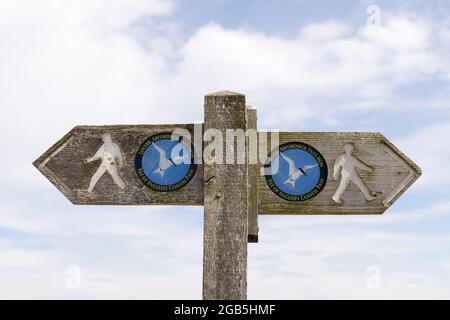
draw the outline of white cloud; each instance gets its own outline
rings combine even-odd
[[[39,25],[44,27],[48,26],[77,27],[73,24],[74,20],[80,20],[81,25],[86,24],[90,27],[93,24],[100,24],[103,29],[115,30],[119,28],[127,27],[138,18],[145,16],[166,15],[172,12],[174,8],[173,3],[167,0],[130,0],[126,2],[118,0],[70,0],[62,2],[55,0],[43,0],[39,2],[24,0],[4,0],[2,4],[6,9],[0,12],[1,21],[2,25],[9,26],[12,24],[26,29],[31,26]],[[33,28],[26,31],[33,31]]]
[[[405,210],[391,209],[382,215],[364,216],[304,216],[300,219],[293,217],[264,216],[260,218],[265,220],[265,224],[275,229],[284,230],[287,225],[298,228],[321,226],[356,226],[369,227],[409,225],[426,221],[438,221],[443,218],[450,217],[450,202],[434,202],[430,204],[425,204],[420,208]]]
[[[316,225],[312,228],[307,228],[286,222],[282,231],[274,229],[261,218],[261,232],[259,245],[250,246],[249,265],[249,297],[259,299],[350,299],[416,299],[449,298],[448,269],[440,248],[448,246],[450,238],[446,233],[434,233],[420,234],[398,231],[371,231],[357,224],[336,228]],[[380,269],[381,286],[380,290],[370,290],[367,285],[368,277],[367,268],[373,265]],[[306,217],[297,217],[298,220]]]
[[[219,25],[213,23],[200,28],[182,48],[182,57],[176,77],[176,87],[181,87],[192,79],[197,79],[196,87],[204,88],[203,93],[221,88],[238,88],[254,101],[260,111],[262,123],[267,126],[279,126],[282,121],[271,116],[271,110],[276,110],[278,114],[295,108],[297,112],[291,114],[291,118],[283,123],[288,125],[310,119],[328,124],[337,123],[343,118],[342,110],[350,110],[355,113],[371,110],[388,109],[396,90],[403,85],[426,79],[431,75],[442,77],[441,67],[448,64],[441,54],[434,47],[435,35],[430,21],[404,15],[386,15],[384,25],[379,27],[362,26],[352,32],[351,26],[338,22],[312,23],[302,28],[296,38],[284,38],[242,29],[226,29]],[[330,104],[328,101],[333,99],[338,102]],[[201,89],[194,92],[201,95]],[[339,101],[344,98],[345,104]]]
[[[309,24],[305,26],[300,30],[299,34],[299,38],[305,41],[317,42],[332,41],[341,38],[347,37],[351,34],[351,29],[348,25],[334,21],[328,21],[322,22]]]
[[[14,11],[2,19],[0,53],[0,66],[2,73],[0,84],[3,93],[0,99],[0,104],[7,110],[7,114],[0,120],[4,133],[0,141],[11,141],[10,135],[15,135],[15,142],[46,137],[55,132],[61,134],[77,123],[135,122],[154,110],[160,88],[160,74],[165,67],[162,57],[146,51],[126,32],[126,27],[133,21],[143,15],[156,15],[168,13],[171,6],[168,2],[159,0],[149,1],[107,1],[86,1],[80,2],[80,10],[85,14],[80,28],[74,28],[66,23],[66,12],[73,4],[47,0],[42,2],[23,1],[15,4]]]
[[[139,299],[201,299],[201,284],[202,278],[201,267],[186,267],[181,271],[174,273],[170,272],[162,274],[140,273],[134,274],[126,272],[122,273],[117,273],[106,270],[94,270],[81,267],[81,288],[76,290],[69,290],[66,285],[68,275],[65,271],[68,265],[42,274],[29,273],[18,270],[14,270],[0,276],[0,280],[3,287],[9,289],[0,291],[0,299]]]
[[[325,90],[335,93],[344,89],[348,90],[374,84],[385,83],[393,88],[402,81],[410,81],[412,75],[419,76],[425,72],[433,73],[438,62],[431,48],[430,29],[428,22],[401,16],[390,16],[385,26],[375,27],[362,27],[355,33],[346,32],[350,26],[336,22],[310,24],[302,29],[298,38],[288,39],[242,30],[228,30],[216,24],[211,24],[201,28],[189,41],[184,48],[184,56],[180,71],[208,75],[208,81],[212,76],[213,83],[227,81],[239,87],[249,88],[265,86],[276,86],[308,90]]]

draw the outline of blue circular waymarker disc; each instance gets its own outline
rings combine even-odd
[[[322,154],[310,145],[300,142],[289,142],[279,146],[269,154],[269,161],[265,166],[265,176],[268,186],[276,195],[285,200],[297,202],[302,201],[306,201],[314,197],[322,191],[326,184],[328,172],[327,164]]]
[[[192,144],[188,144],[180,138],[172,136],[172,132],[163,132],[151,136],[145,140],[137,152],[135,160],[135,168],[138,178],[148,187],[155,191],[166,192],[176,191],[187,185],[196,173],[197,166],[194,162],[193,152],[190,150],[194,150]]]

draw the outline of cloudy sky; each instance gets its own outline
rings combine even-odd
[[[445,0],[427,1],[373,0],[348,1],[287,0],[283,1],[183,0],[0,0],[0,143],[2,159],[0,166],[0,298],[104,298],[201,299],[203,211],[200,207],[77,207],[70,204],[30,163],[76,124],[126,124],[203,122],[203,95],[223,88],[245,93],[248,103],[258,108],[260,128],[299,131],[381,131],[422,168],[424,173],[415,185],[382,216],[314,217],[260,216],[260,243],[249,245],[248,297],[256,299],[365,298],[450,298],[450,104],[450,4]],[[81,288],[74,290],[69,284],[79,270],[81,274]]]

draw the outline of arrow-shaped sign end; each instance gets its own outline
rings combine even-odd
[[[57,189],[61,191],[64,195],[72,204],[76,204],[73,200],[73,191],[68,187],[64,183],[48,166],[48,163],[62,151],[70,142],[73,138],[74,133],[78,127],[74,127],[73,129],[69,131],[66,135],[57,142],[32,163],[36,167],[38,171],[42,173]]]
[[[383,205],[387,208],[395,202],[422,174],[422,171],[420,167],[409,158],[384,136],[380,134],[382,138],[380,142],[384,145],[385,151],[388,154],[399,163],[399,165],[403,166],[408,172],[407,176],[387,195],[383,201]]]

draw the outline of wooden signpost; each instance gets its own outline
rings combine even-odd
[[[421,170],[380,133],[283,132],[271,133],[257,132],[257,119],[256,110],[246,106],[245,95],[224,91],[205,96],[205,124],[93,126],[77,126],[33,163],[73,204],[90,205],[204,205],[203,299],[247,299],[247,242],[258,242],[258,214],[293,214],[304,215],[327,214],[382,214],[421,174]]]
[[[186,129],[194,135],[194,125],[141,125],[99,126],[77,126],[33,163],[73,204],[82,205],[149,205],[153,204],[164,205],[203,205],[203,167],[198,165],[196,173],[190,182],[183,188],[177,191],[164,193],[146,187],[137,176],[135,168],[135,158],[143,142],[149,137],[161,132],[170,132],[178,128]],[[111,166],[126,186],[122,188],[115,182],[111,173],[107,171],[99,178],[93,189],[89,191],[89,187],[96,173],[103,164],[110,161],[114,162]],[[103,134],[110,134],[111,143],[119,146],[118,154],[105,154],[89,162],[84,161],[93,156],[105,145]]]
[[[299,141],[312,146],[320,152],[327,164],[328,174],[323,190],[315,196],[307,201],[300,202],[290,201],[275,194],[267,186],[267,180],[264,174],[260,175],[258,181],[259,214],[301,214],[305,215],[318,214],[336,215],[343,214],[382,214],[421,174],[420,168],[409,159],[380,133],[344,132],[305,132],[299,133],[279,132],[279,139],[280,145],[295,141]],[[285,160],[281,157],[281,168]]]

